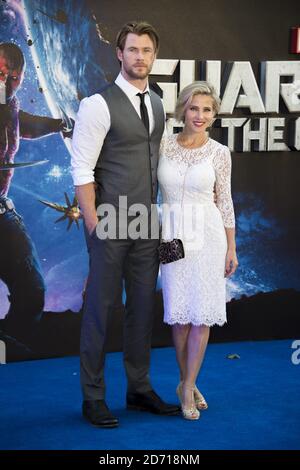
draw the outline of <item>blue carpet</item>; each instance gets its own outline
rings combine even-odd
[[[209,404],[209,410],[202,412],[199,421],[192,422],[185,420],[180,416],[170,417],[161,417],[141,412],[129,411],[125,409],[126,382],[120,353],[110,353],[107,358],[107,403],[120,420],[120,427],[113,429],[100,429],[92,427],[81,418],[81,396],[79,382],[79,357],[72,357],[7,364],[0,366],[0,404],[1,410],[0,433],[0,449],[74,449],[96,449],[100,450],[125,449],[171,449],[187,449],[191,450],[212,449],[300,449],[300,365],[294,365],[291,360],[291,340],[280,341],[210,344],[198,384]],[[174,350],[170,348],[152,350],[152,379],[154,387],[165,400],[176,402],[175,388],[177,384],[177,372]],[[228,359],[227,354],[237,353],[241,359]]]

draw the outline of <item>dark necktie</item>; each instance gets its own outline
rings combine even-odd
[[[149,118],[147,109],[144,99],[147,92],[143,93],[139,93],[136,95],[140,97],[140,110],[141,118],[143,122],[148,133],[149,135]]]

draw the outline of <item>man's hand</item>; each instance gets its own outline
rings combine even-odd
[[[96,227],[98,223],[98,219],[96,216],[96,219],[86,220],[85,218],[85,224],[88,232],[90,236],[91,236]]]
[[[76,196],[79,203],[80,208],[82,212],[84,219],[85,226],[90,236],[97,226],[98,220],[97,213],[95,205],[95,187],[93,182],[82,185],[75,185],[76,191]]]

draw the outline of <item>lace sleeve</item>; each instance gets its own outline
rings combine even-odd
[[[229,148],[223,145],[216,154],[214,159],[214,163],[216,178],[216,192],[217,200],[216,204],[221,213],[223,220],[224,226],[227,228],[235,228],[235,220],[234,211],[231,193],[231,158]]]

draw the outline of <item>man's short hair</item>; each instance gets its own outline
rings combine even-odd
[[[13,43],[8,43],[2,42],[4,43],[0,43],[0,56],[4,56],[7,60],[9,66],[11,70],[15,69],[19,71],[25,69],[26,63],[24,55],[20,47]]]
[[[158,34],[152,25],[146,22],[142,21],[138,22],[137,21],[133,21],[125,24],[117,34],[116,43],[117,47],[123,52],[126,40],[128,34],[131,33],[135,34],[139,36],[146,34],[149,36],[153,43],[156,54],[159,48],[159,38]]]

